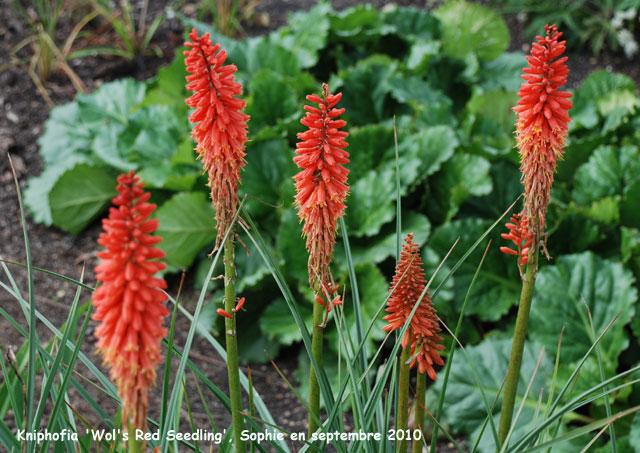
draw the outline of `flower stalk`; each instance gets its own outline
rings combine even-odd
[[[519,380],[538,263],[538,252],[540,248],[547,257],[545,228],[547,211],[557,160],[562,158],[570,119],[568,113],[572,105],[570,100],[571,94],[558,89],[566,82],[569,71],[566,65],[567,57],[560,57],[565,50],[566,41],[558,41],[562,35],[555,25],[545,27],[546,37],[538,36],[532,47],[531,55],[527,57],[529,66],[523,69],[523,83],[518,93],[520,100],[514,110],[518,116],[516,124],[516,138],[519,151],[524,189],[524,203],[523,212],[512,217],[512,222],[506,224],[510,232],[501,236],[513,242],[516,248],[501,247],[501,252],[518,256],[518,265],[522,278],[522,287],[512,345],[498,432],[499,445],[504,444],[510,430]],[[522,266],[526,264],[526,273],[522,276]]]
[[[314,302],[313,307],[313,320],[312,343],[312,355],[318,366],[322,364],[323,351],[324,323],[325,308],[319,302]],[[312,414],[319,418],[320,410],[320,392],[318,378],[316,374],[315,369],[311,363],[310,368],[309,406],[310,410],[308,425],[308,432],[310,437],[320,426]]]
[[[230,236],[224,244],[224,262],[225,274],[224,278],[225,290],[225,297],[224,304],[226,313],[233,313],[232,317],[225,317],[225,334],[227,358],[227,365],[229,389],[231,404],[235,449],[237,453],[242,453],[246,452],[246,443],[241,440],[241,434],[245,426],[242,414],[242,401],[239,374],[238,352],[235,307],[235,280],[236,276],[234,260],[234,243]]]
[[[420,439],[413,438],[413,442],[412,453],[423,453],[423,444],[422,440],[425,436],[424,428],[425,416],[425,412],[426,404],[425,406],[426,386],[426,373],[417,373],[416,392],[416,397],[414,409],[415,425],[415,429],[420,431],[421,435]]]
[[[402,350],[400,361],[399,383],[398,392],[398,403],[396,428],[397,432],[404,431],[405,433],[408,428],[409,408],[409,389],[410,367],[411,350],[410,346],[405,346]],[[397,453],[407,453],[407,441],[405,436],[402,436],[402,438],[397,440],[396,449]]]

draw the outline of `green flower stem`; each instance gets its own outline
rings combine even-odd
[[[409,404],[409,386],[410,368],[408,363],[411,357],[410,343],[403,350],[401,356],[398,393],[398,403],[396,431],[406,431],[408,428]],[[397,440],[396,451],[398,453],[407,453],[407,441],[403,436],[402,440]]]
[[[224,244],[225,290],[225,311],[233,316],[231,319],[225,318],[225,329],[227,360],[228,377],[234,435],[235,451],[238,453],[246,453],[246,445],[241,439],[241,434],[245,426],[243,417],[241,414],[242,409],[241,387],[240,388],[237,342],[236,319],[235,314],[233,310],[235,306],[235,274],[234,253],[233,232],[231,232],[229,238]]]
[[[515,401],[519,379],[523,352],[526,336],[533,293],[535,282],[535,272],[537,257],[530,256],[529,264],[527,266],[525,278],[522,284],[522,289],[516,322],[506,382],[501,414],[498,431],[498,436],[500,444],[504,443],[510,429],[513,415]]]
[[[130,422],[128,425],[128,439],[127,443],[128,447],[128,453],[142,453],[144,450],[142,446],[142,441],[136,440],[135,429],[133,425]]]
[[[425,412],[426,404],[425,406],[426,383],[426,373],[422,373],[418,372],[417,376],[416,391],[416,399],[414,408],[415,420],[415,429],[419,429],[421,433],[421,439],[413,439],[412,453],[422,453],[423,449],[423,442],[422,440],[425,436],[424,428]]]
[[[325,307],[315,301],[313,303],[313,321],[312,344],[312,354],[318,366],[322,367],[323,345],[324,317]],[[310,365],[309,406],[310,410],[308,422],[308,429],[309,437],[320,427],[314,418],[313,415],[319,420],[320,414],[320,392],[318,380],[312,363]]]

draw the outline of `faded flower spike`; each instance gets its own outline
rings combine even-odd
[[[345,121],[337,118],[344,112],[344,108],[340,109],[334,108],[343,94],[330,95],[328,85],[323,84],[323,97],[313,94],[307,96],[307,100],[318,104],[318,107],[305,105],[306,115],[300,122],[310,129],[297,135],[300,141],[297,145],[294,161],[302,170],[294,177],[297,194],[295,198],[300,220],[304,222],[303,233],[306,237],[306,247],[309,253],[308,269],[311,288],[317,282],[321,283],[330,281],[329,267],[337,229],[337,221],[344,214],[346,196],[348,191],[347,178],[349,171],[344,165],[349,162],[349,153],[343,149],[349,145],[343,140],[348,136],[347,132],[338,130],[346,125]]]
[[[184,51],[186,68],[189,73],[186,88],[194,93],[186,101],[188,106],[196,109],[188,118],[193,125],[192,135],[196,143],[196,149],[205,169],[208,173],[211,196],[216,213],[217,230],[216,250],[235,216],[238,203],[237,193],[241,169],[245,164],[245,144],[247,140],[247,123],[249,116],[241,112],[246,102],[234,96],[242,95],[242,85],[234,80],[233,74],[237,69],[235,65],[224,65],[227,55],[219,44],[213,45],[208,33],[199,38],[195,27],[185,44],[189,49]]]
[[[94,333],[98,340],[96,346],[104,361],[110,368],[110,376],[116,383],[122,402],[122,415],[123,425],[126,430],[129,424],[136,429],[145,429],[148,400],[148,388],[154,384],[157,366],[161,361],[161,342],[166,333],[162,318],[169,313],[163,304],[167,298],[162,289],[166,288],[165,280],[152,276],[157,272],[166,268],[165,264],[156,260],[164,257],[164,252],[153,246],[163,239],[152,234],[158,227],[158,219],[147,220],[156,206],[148,202],[150,194],[143,191],[139,178],[131,172],[118,177],[117,195],[113,200],[115,207],[110,208],[109,217],[102,222],[104,231],[99,236],[98,243],[106,249],[98,253],[101,262],[95,269],[97,279],[101,284],[94,293],[93,302],[96,310],[92,318],[100,323]]]
[[[389,331],[401,329],[404,325],[420,296],[425,289],[426,283],[419,247],[413,240],[413,233],[409,233],[406,238],[391,286],[392,294],[388,301],[387,314],[383,319],[389,322],[382,330]],[[436,380],[436,374],[432,364],[445,365],[439,353],[445,346],[436,343],[443,340],[438,334],[441,330],[428,290],[411,320],[411,327],[406,332],[401,341],[402,348],[406,348],[411,340],[411,355],[412,359],[411,368],[417,362],[420,373],[427,373],[432,380]]]
[[[558,58],[565,50],[566,41],[557,41],[562,35],[555,25],[545,27],[546,37],[537,37],[538,42],[532,44],[531,56],[526,56],[530,66],[522,70],[526,73],[521,76],[525,80],[518,93],[520,99],[514,110],[518,116],[516,127],[516,138],[520,156],[525,199],[523,214],[529,221],[528,229],[533,235],[536,247],[543,235],[550,193],[557,161],[562,156],[570,120],[568,110],[573,106],[569,98],[573,95],[565,91],[560,91],[559,87],[566,83],[569,70],[566,65],[567,57]]]

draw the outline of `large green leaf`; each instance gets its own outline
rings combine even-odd
[[[270,339],[275,339],[280,343],[287,346],[302,340],[302,336],[296,324],[293,320],[291,313],[284,299],[280,298],[271,302],[259,318],[259,323],[261,332]],[[312,310],[312,305],[303,300],[298,306],[304,319],[308,321],[308,327],[311,328]]]
[[[555,265],[542,266],[538,274],[530,321],[530,338],[543,344],[552,349],[557,347],[558,337],[564,324],[565,328],[562,349],[562,362],[568,362],[580,359],[592,344],[591,331],[584,303],[590,308],[593,319],[596,336],[619,314],[617,320],[600,342],[602,357],[605,362],[616,364],[619,355],[628,345],[628,339],[624,329],[631,319],[635,311],[634,303],[637,299],[637,290],[633,287],[634,281],[632,274],[619,263],[601,258],[590,252],[559,257]]]
[[[479,60],[493,60],[507,49],[509,42],[509,32],[503,19],[491,10],[479,4],[466,2],[462,0],[457,0],[446,3],[434,11],[434,15],[443,22],[443,35],[442,39],[445,52],[455,57],[464,58],[471,54],[475,54]]]
[[[333,40],[343,41],[352,46],[355,46],[378,40],[382,34],[392,31],[396,28],[383,23],[380,13],[371,5],[358,5],[337,13],[330,16],[331,25],[330,30]]]
[[[490,405],[495,399],[507,373],[511,348],[511,340],[488,338],[478,345],[465,348],[467,353],[477,372],[479,383],[475,379],[469,363],[461,351],[457,351],[453,359],[444,402],[444,412],[447,422],[457,432],[469,435],[473,444],[487,415],[481,393],[482,388]],[[537,397],[545,384],[545,377],[554,370],[548,348],[543,357],[514,434],[515,439],[531,421],[537,404]],[[519,402],[524,395],[528,384],[534,374],[541,350],[539,345],[532,343],[526,343],[523,352],[520,377],[517,392]],[[496,451],[490,429],[487,425],[481,443],[480,452]],[[436,401],[442,386],[442,379],[438,379],[427,395],[429,401]],[[496,426],[499,418],[500,404],[497,404],[494,415]]]
[[[347,202],[347,208],[345,220],[350,235],[357,237],[366,236],[373,236],[377,234],[382,226],[393,219],[395,215],[395,209],[393,201],[395,194],[395,171],[390,167],[378,170],[372,170],[353,184]]]
[[[200,250],[206,246],[213,248],[216,233],[215,212],[208,197],[203,192],[182,192],[175,195],[155,211],[159,224],[156,234],[164,239],[158,246],[166,252],[166,260],[169,265],[185,268],[189,267]]]
[[[395,224],[389,223],[383,227],[380,233],[372,238],[350,238],[350,246],[354,265],[369,263],[379,263],[383,261],[388,257],[396,254],[396,243],[397,237],[395,229]],[[414,233],[414,239],[417,244],[425,244],[431,230],[431,225],[428,218],[420,213],[410,212],[402,212],[402,226],[401,241],[409,233]],[[343,241],[339,240],[335,248],[334,257],[334,261],[346,268],[346,259],[344,253]]]
[[[387,118],[386,101],[391,88],[388,82],[395,71],[398,63],[387,56],[376,55],[365,60],[360,60],[355,67],[339,73],[340,81],[339,87],[349,87],[342,90],[343,96],[338,107],[345,107],[344,117],[352,125],[363,125],[371,123],[377,123]]]
[[[251,141],[247,145],[247,162],[242,177],[241,195],[246,194],[250,196],[247,202],[253,214],[260,215],[273,212],[273,206],[283,205],[288,206],[293,203],[293,198],[284,199],[286,185],[292,185],[292,177],[296,171],[296,167],[293,161],[293,151],[289,147],[286,141],[281,139]]]
[[[109,169],[81,163],[76,165],[59,177],[49,193],[49,201],[53,224],[62,229],[75,235],[82,231],[109,203],[116,194],[116,178]]]
[[[381,164],[388,164],[382,162],[381,156],[390,154],[394,149],[393,129],[380,125],[373,124],[358,128],[352,128],[349,132],[350,134],[348,138],[349,145],[348,150],[350,154],[349,172],[349,181],[356,182],[366,175],[369,171],[377,167]]]
[[[394,26],[398,35],[403,39],[410,41],[422,40],[425,41],[432,41],[440,37],[441,29],[441,24],[431,13],[423,9],[419,9],[414,7],[397,7],[385,13],[383,19],[385,23]]]
[[[401,184],[404,190],[411,185],[420,181],[439,170],[442,164],[452,156],[457,145],[458,141],[452,128],[444,125],[439,125],[424,129],[403,139],[398,148],[401,179]],[[394,150],[390,150],[384,157],[389,162],[395,162]]]
[[[516,261],[515,257],[503,255],[498,249],[502,244],[507,245],[505,240],[499,238],[499,227],[488,237],[493,240],[493,244],[487,256],[469,296],[469,300],[466,310],[467,315],[477,314],[481,320],[495,321],[501,318],[509,309],[518,302],[521,286],[519,280]],[[444,224],[436,229],[428,245],[432,248],[441,256],[445,256],[459,236],[460,240],[449,259],[449,263],[457,262],[490,225],[489,221],[472,218],[468,218]],[[453,275],[454,289],[454,301],[456,312],[459,312],[485,248],[485,244],[481,244],[466,260]]]
[[[265,125],[272,126],[277,124],[278,120],[283,120],[292,115],[300,114],[295,91],[284,77],[268,69],[265,69],[253,75],[250,84],[250,89],[251,95],[247,104],[246,113],[250,115],[251,119],[251,126],[255,132]]]
[[[285,276],[306,282],[308,278],[307,266],[308,256],[305,246],[305,238],[302,237],[302,229],[303,225],[300,221],[296,212],[292,209],[288,209],[283,213],[277,236],[277,245],[276,249],[281,253],[284,260],[282,264],[282,270]]]
[[[630,438],[630,442],[633,447],[634,453],[640,453],[640,413],[636,413],[636,415],[634,416],[629,436]]]
[[[77,100],[80,110],[80,119],[85,123],[113,121],[126,124],[133,108],[143,100],[147,86],[143,83],[127,78],[104,84],[91,94],[79,94]]]
[[[332,10],[330,3],[321,1],[307,12],[296,12],[289,15],[289,25],[281,28],[272,34],[272,38],[281,45],[296,54],[301,68],[308,68],[314,66],[318,60],[318,52],[325,47],[329,29],[329,14]]]
[[[573,193],[573,199],[582,204],[588,204],[607,196],[616,195],[621,195],[625,186],[631,182],[640,178],[640,158],[637,147],[631,146],[617,147],[609,146],[602,146],[597,148],[586,163],[579,167],[575,175],[575,187]]]
[[[75,155],[87,153],[91,143],[92,131],[86,127],[78,127],[82,120],[82,116],[77,102],[72,102],[67,104],[53,108],[45,124],[45,129],[44,133],[38,140],[39,149],[40,155],[46,163],[55,165],[71,158]]]
[[[29,178],[27,187],[24,193],[24,198],[25,204],[35,221],[50,226],[53,221],[49,201],[49,193],[59,178],[67,171],[71,169],[78,163],[88,163],[89,159],[83,155],[79,154],[75,154],[66,157],[55,163],[48,165],[39,177]]]
[[[435,216],[445,222],[451,220],[465,200],[472,196],[480,196],[489,194],[493,188],[491,177],[489,173],[490,163],[482,157],[468,154],[459,153],[443,164],[441,171],[435,174],[430,183],[432,191],[428,208]]]

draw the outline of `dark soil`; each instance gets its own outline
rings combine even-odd
[[[26,255],[17,196],[7,153],[11,156],[21,190],[25,189],[27,177],[39,175],[44,167],[38,153],[37,142],[50,109],[23,68],[11,67],[0,72],[0,255],[3,259],[26,263]],[[95,283],[93,269],[96,264],[96,240],[101,228],[97,222],[76,237],[35,223],[28,217],[26,222],[33,265],[44,268],[78,279],[85,267],[84,281],[91,285]],[[156,34],[152,44],[161,55],[145,56],[133,61],[112,57],[88,57],[69,63],[90,91],[103,83],[126,76],[142,80],[153,76],[160,67],[169,63],[182,42],[182,28],[178,20],[166,20]],[[304,409],[270,364],[251,366],[254,384],[279,425],[291,431],[305,431],[306,419]],[[35,303],[41,313],[56,326],[61,326],[66,319],[76,286],[36,272],[34,282]],[[285,24],[287,12],[309,9],[315,2],[308,0],[263,0],[256,8],[255,17],[260,20],[246,23],[243,29],[250,35],[264,33]],[[587,56],[570,56],[570,88],[575,88],[584,77],[596,69],[603,68],[626,73],[638,83],[640,79],[640,67],[620,56],[604,54],[597,59]],[[12,49],[31,32],[23,21],[12,13],[7,0],[0,0],[0,66],[9,63]],[[226,371],[224,362],[211,352],[210,345],[196,336],[190,357],[217,386],[226,390]],[[55,105],[71,102],[76,92],[69,79],[62,73],[55,73],[46,83],[46,91]],[[189,373],[187,377],[188,394],[195,426],[209,426],[206,411],[198,395],[193,376]],[[16,352],[24,340],[4,318],[0,318],[0,343],[4,357],[10,349]],[[4,289],[0,289],[0,305],[26,329],[27,324],[15,298]],[[211,393],[203,389],[210,410],[219,429],[229,427],[230,417]],[[297,352],[295,348],[286,350],[275,360],[290,381],[294,381]],[[83,398],[70,391],[71,406],[99,428],[105,425],[93,415]],[[511,50],[521,49],[523,25],[515,14],[506,18],[512,32]],[[27,273],[24,269],[11,265],[9,269],[24,299],[28,297]],[[90,24],[95,32],[93,39],[111,42],[115,39],[106,26]],[[189,327],[186,318],[178,316],[176,345],[183,345]],[[58,42],[62,42],[73,27],[72,19],[63,15],[59,25]],[[109,415],[117,410],[116,404],[103,394],[94,394],[96,398]],[[93,321],[81,351],[93,358]],[[191,289],[183,294],[181,303],[192,310],[198,295]],[[46,345],[52,336],[44,325],[38,323],[37,330],[41,342]],[[149,17],[163,10],[166,2],[153,1]],[[340,9],[360,3],[352,0],[336,0],[334,6]],[[441,452],[456,451],[446,441],[437,449]],[[195,7],[188,3],[182,7],[185,14],[195,14]],[[400,5],[412,4],[422,6],[424,2],[414,1],[398,1]],[[85,376],[91,375],[83,366],[78,366],[78,372]],[[8,277],[1,272],[0,282],[9,285]],[[150,416],[156,418],[159,414],[152,403]],[[11,415],[3,421],[12,429],[13,419]],[[372,3],[377,7],[383,7],[387,2],[377,0]],[[178,286],[175,281],[169,291],[174,295]],[[26,59],[30,52],[23,50],[18,56]],[[81,301],[89,300],[90,295],[85,291]],[[151,401],[159,398],[157,387]],[[78,44],[96,44],[79,40]],[[182,420],[189,420],[186,411]],[[529,50],[525,44],[521,50]]]

